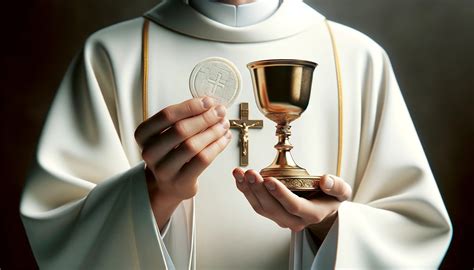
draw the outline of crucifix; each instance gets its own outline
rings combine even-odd
[[[249,114],[248,103],[241,103],[240,106],[240,112],[239,110],[240,119],[233,120],[229,120],[230,124],[230,128],[238,128],[240,133],[239,132],[240,156],[240,166],[248,166],[249,146],[249,137],[248,133],[249,129],[259,129],[263,128],[263,120],[248,120]]]

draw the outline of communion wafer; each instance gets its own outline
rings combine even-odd
[[[227,107],[230,107],[239,94],[241,86],[241,76],[235,65],[229,60],[219,57],[212,57],[203,60],[196,65],[192,71],[190,76],[189,83],[190,90],[193,97],[198,97],[209,96],[215,98],[220,103]]]

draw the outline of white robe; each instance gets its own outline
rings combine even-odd
[[[48,116],[38,147],[35,164],[25,186],[20,208],[22,217],[36,259],[41,269],[267,269],[388,268],[437,268],[451,240],[451,224],[385,52],[366,36],[350,28],[331,22],[341,59],[344,94],[344,142],[342,177],[353,187],[353,198],[341,204],[338,217],[320,248],[313,243],[306,230],[291,237],[291,232],[256,214],[235,186],[231,171],[239,162],[238,133],[234,130],[234,140],[199,178],[200,187],[197,197],[179,204],[164,232],[158,231],[150,206],[140,153],[133,136],[134,130],[142,120],[141,87],[141,35],[143,17],[106,28],[92,35],[68,69]],[[250,131],[250,168],[259,170],[269,164],[275,154],[273,146],[276,142],[274,123],[264,117],[257,109],[246,63],[257,60],[275,58],[295,58],[313,61],[319,64],[315,71],[310,104],[302,117],[293,123],[291,142],[295,147],[292,151],[295,160],[313,174],[335,173],[337,153],[337,92],[333,54],[323,16],[299,1],[284,1],[279,10],[268,19],[254,26],[236,29],[213,22],[180,2],[171,0],[171,7],[160,7],[146,14],[153,22],[150,27],[149,115],[169,105],[191,98],[188,83],[189,75],[195,64],[206,57],[217,56],[227,58],[235,64],[242,74],[242,91],[228,111],[229,120],[238,118],[238,103],[249,102],[250,119],[264,119],[264,129]]]

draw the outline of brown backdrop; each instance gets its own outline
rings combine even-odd
[[[474,2],[470,0],[401,0],[397,1],[379,0],[308,0],[307,2],[331,19],[353,27],[367,34],[384,47],[390,56],[402,90],[449,211],[455,231],[452,245],[443,263],[443,268],[472,268],[474,264],[470,256],[473,240],[473,219],[467,211],[473,206],[473,162],[474,114],[473,110],[474,62]],[[158,2],[147,0],[81,0],[62,1],[58,0],[31,1],[2,2],[2,32],[1,113],[2,121],[1,144],[1,178],[0,269],[32,269],[36,267],[18,215],[19,196],[47,110],[67,66],[88,35],[101,28],[120,21],[139,16]]]

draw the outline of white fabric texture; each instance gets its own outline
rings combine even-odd
[[[404,102],[387,56],[380,47],[366,36],[350,28],[331,22],[340,53],[344,91],[344,146],[342,176],[353,188],[353,198],[340,206],[338,218],[320,247],[316,247],[306,231],[292,235],[272,222],[256,214],[235,186],[230,172],[238,165],[239,150],[234,132],[234,140],[199,178],[200,188],[195,199],[183,202],[174,213],[164,236],[157,229],[149,202],[139,149],[133,138],[134,130],[141,121],[141,34],[143,19],[139,18],[112,26],[93,34],[87,41],[83,50],[71,65],[60,87],[45,124],[36,155],[36,164],[27,180],[20,207],[23,221],[36,259],[41,269],[226,269],[437,268],[451,240],[451,224],[422,148]],[[150,25],[149,108],[150,115],[169,105],[191,98],[188,83],[189,74],[196,63],[208,57],[217,56],[227,58],[235,64],[242,74],[242,91],[228,111],[229,120],[238,118],[238,103],[249,102],[250,119],[264,119],[264,129],[250,131],[250,168],[259,170],[269,164],[275,153],[273,146],[276,142],[274,123],[264,117],[257,109],[246,64],[255,60],[275,58],[296,58],[317,62],[310,103],[304,114],[293,124],[291,141],[295,147],[292,152],[297,162],[313,174],[334,173],[336,169],[337,145],[337,93],[334,62],[329,35],[320,14],[305,6],[307,17],[300,20],[293,32],[259,35],[267,26],[266,21],[280,22],[287,18],[284,10],[280,10],[258,26],[239,31],[242,42],[226,37],[227,28],[195,17],[189,17],[189,25],[196,21],[219,34],[197,38],[184,31],[172,31],[171,10],[154,9],[146,17],[157,19]],[[280,9],[296,5],[305,5],[298,1],[284,1]]]

